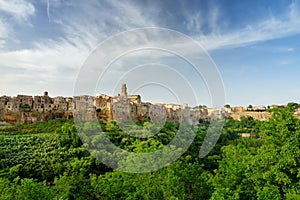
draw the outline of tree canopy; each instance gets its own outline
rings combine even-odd
[[[243,117],[239,120],[227,119],[218,142],[209,154],[203,158],[199,158],[199,151],[207,132],[210,122],[201,118],[196,128],[196,136],[187,151],[176,161],[161,169],[147,173],[128,173],[115,170],[101,163],[87,148],[95,148],[103,142],[97,124],[86,122],[81,129],[77,129],[73,120],[55,120],[28,125],[18,125],[0,128],[0,199],[218,199],[300,199],[300,120],[293,115],[297,104],[291,103],[285,108],[271,109],[272,117],[266,121],[257,121],[250,117]],[[154,126],[149,122],[139,122],[127,130],[130,134],[123,131],[115,121],[111,121],[106,124],[100,123],[101,129],[107,138],[115,145],[130,152],[145,153],[157,151],[172,141],[180,128],[180,124],[175,124],[167,121],[161,129],[153,136],[146,138],[132,136],[140,132],[146,135]],[[143,167],[136,164],[135,159],[129,157],[125,162],[126,166],[134,168]],[[254,137],[248,138],[242,138],[239,133],[249,133]],[[144,165],[153,161],[147,160]],[[188,126],[184,130],[189,131]],[[86,132],[90,135],[82,135]]]

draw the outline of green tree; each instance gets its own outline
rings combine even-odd
[[[295,111],[295,109],[296,109],[300,106],[296,103],[294,102],[290,102],[287,104],[287,108],[291,110],[291,111]]]
[[[299,198],[300,184],[300,120],[293,116],[293,110],[280,108],[272,111],[272,117],[267,121],[262,123],[260,130],[261,138],[256,140],[263,140],[262,144],[257,146],[257,150],[252,150],[251,145],[247,147],[241,143],[234,145],[230,145],[222,148],[223,159],[219,163],[219,168],[215,171],[216,173],[212,180],[215,190],[211,199],[295,199]]]
[[[263,124],[261,131],[264,142],[261,148],[260,148],[256,157],[256,165],[260,167],[256,170],[260,176],[256,183],[260,186],[262,186],[267,182],[271,188],[277,187],[282,199],[288,194],[299,194],[300,190],[300,141],[300,120],[293,116],[293,111],[289,109],[281,109],[283,108],[273,110],[272,118]]]
[[[78,147],[82,145],[82,143],[79,136],[78,135],[76,128],[74,123],[66,123],[61,126],[61,127],[56,130],[57,137],[59,141],[61,146],[64,147],[70,148],[73,147],[73,148]]]
[[[232,107],[228,104],[224,105],[225,108],[230,108]]]

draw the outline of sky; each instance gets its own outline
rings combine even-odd
[[[114,36],[129,31],[147,27],[161,28],[180,33],[194,41],[202,48],[205,59],[211,59],[210,64],[214,64],[222,81],[225,97],[224,103],[237,106],[283,104],[290,102],[300,102],[300,55],[300,2],[285,0],[257,0],[251,1],[229,0],[197,0],[193,1],[173,0],[143,0],[127,1],[91,0],[87,1],[73,0],[0,0],[0,96],[5,95],[15,96],[19,94],[40,95],[47,89],[50,96],[73,96],[78,78],[91,58],[91,54],[101,47],[104,57],[110,57],[108,47],[106,52],[101,45],[108,40],[114,40]],[[212,93],[210,89],[211,82],[207,82],[205,77],[196,77],[192,67],[180,57],[169,52],[150,49],[133,52],[112,62],[102,79],[98,77],[91,90],[87,89],[86,93],[92,95],[103,93],[110,95],[117,95],[121,82],[126,82],[129,93],[141,94],[143,101],[170,103],[185,103],[194,104],[189,98],[189,94],[183,86],[193,88],[198,104],[213,106]],[[156,41],[157,45],[175,46],[178,51],[183,48],[188,55],[194,55],[196,50],[177,39],[160,35]],[[118,52],[125,43],[122,41],[111,46]],[[99,63],[97,73],[104,70],[100,60],[95,59],[93,64]],[[142,66],[143,71],[138,69],[131,75],[126,76],[130,70],[134,71],[137,66]],[[137,43],[138,39],[128,37],[125,42]],[[151,78],[165,79],[163,83],[157,83],[157,79],[151,83]],[[152,45],[151,38],[144,37]]]

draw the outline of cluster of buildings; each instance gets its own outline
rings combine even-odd
[[[16,97],[4,96],[0,96],[0,121],[9,123],[13,124],[20,123],[33,123],[37,121],[45,121],[50,119],[61,118],[71,118],[72,116],[73,98],[58,97],[52,98],[48,96],[48,92],[44,92],[43,96],[16,95]]]
[[[208,119],[216,117],[220,117],[225,114],[229,116],[237,119],[242,116],[251,116],[257,119],[265,120],[269,117],[265,107],[253,107],[249,108],[239,107],[225,107],[225,113],[217,109],[203,107],[192,108],[187,105],[169,104],[154,104],[147,102],[141,102],[141,95],[128,95],[127,92],[126,84],[122,84],[121,93],[116,96],[110,96],[103,94],[93,97],[95,96],[84,95],[72,97],[64,97],[60,96],[52,98],[48,96],[48,92],[44,92],[44,96],[38,96],[18,95],[15,97],[4,96],[0,97],[0,122],[7,122],[12,124],[19,123],[33,123],[37,121],[44,121],[56,118],[70,118],[77,117],[87,120],[93,119],[96,115],[97,120],[106,122],[110,120],[115,120],[119,122],[126,121],[141,121],[150,120],[154,122],[158,122],[164,120],[168,120],[174,122],[188,121],[193,124],[198,122],[199,118]]]
[[[44,96],[34,96],[34,97],[27,95],[18,95],[15,97],[4,96],[0,97],[0,109],[4,109],[6,111],[11,111],[16,112],[28,110],[32,111],[41,112],[45,112],[59,110],[65,111],[70,110],[72,110],[72,98],[67,98],[59,96],[59,97],[52,98],[48,96],[48,92],[44,92]]]
[[[96,115],[99,121],[104,121],[115,120],[119,122],[132,121],[136,122],[139,121],[151,120],[153,122],[160,122],[166,120],[174,122],[178,122],[187,121],[194,124],[198,122],[199,118],[204,117],[202,118],[208,117],[208,113],[206,109],[191,108],[186,105],[170,104],[159,104],[161,103],[154,104],[147,102],[141,102],[141,95],[128,95],[127,92],[126,84],[122,84],[121,93],[116,96],[112,97],[104,94],[99,95],[95,97],[87,96],[82,96],[74,97],[73,101],[74,107],[73,113],[74,113],[76,117],[85,120],[92,120]]]

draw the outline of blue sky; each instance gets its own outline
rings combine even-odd
[[[259,105],[284,104],[291,101],[300,102],[299,76],[300,72],[300,1],[277,0],[253,1],[224,0],[176,1],[172,0],[166,1],[151,0],[147,1],[100,1],[92,0],[88,1],[48,0],[0,0],[0,95],[30,94],[34,95],[41,94],[44,90],[48,90],[51,96],[72,96],[76,79],[82,65],[90,54],[98,45],[109,37],[120,32],[136,28],[151,27],[159,27],[171,29],[185,34],[203,46],[217,66],[223,80],[226,96],[226,103],[233,105]],[[175,101],[168,95],[161,95],[162,89],[148,88],[148,91],[139,91],[145,101],[154,101],[171,102]],[[211,105],[208,91],[197,94],[201,104]],[[104,89],[95,92],[103,93],[110,93]],[[118,72],[123,73],[122,66]],[[116,73],[115,78],[121,75]]]

